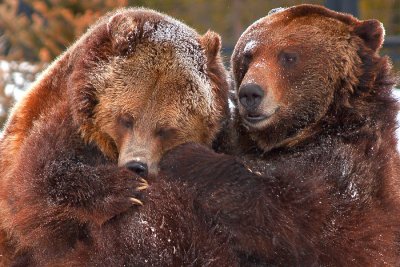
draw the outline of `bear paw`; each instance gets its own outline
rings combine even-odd
[[[136,188],[136,191],[140,192],[141,191],[147,189],[149,185],[147,181],[145,179],[141,178],[139,178],[140,183],[139,184]],[[137,205],[143,206],[143,202],[137,198],[133,197],[130,198],[132,204]]]
[[[130,170],[122,169],[118,175],[111,177],[107,180],[108,184],[104,186],[105,191],[102,197],[98,199],[98,205],[95,204],[97,212],[94,213],[100,215],[99,219],[94,220],[100,224],[128,210],[134,206],[143,206],[143,196],[142,194],[149,186],[148,182],[144,179],[134,174]]]

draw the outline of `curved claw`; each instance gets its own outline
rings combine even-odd
[[[143,203],[138,199],[131,197],[130,199],[133,204],[143,206]]]
[[[139,180],[143,183],[147,185],[148,185],[148,182],[144,179],[140,177]]]
[[[147,189],[149,187],[148,183],[141,183],[137,188],[136,186],[136,190],[140,191],[143,190]]]

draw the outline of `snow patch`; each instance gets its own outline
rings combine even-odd
[[[4,72],[9,72],[10,70],[10,63],[4,60],[1,60],[0,63],[0,70]]]
[[[4,83],[5,93],[8,96],[12,96],[16,101],[20,100],[25,93],[39,75],[40,71],[43,66],[34,65],[28,62],[20,62],[0,60],[0,83]]]
[[[251,41],[247,42],[244,48],[243,52],[244,54],[249,53],[252,51],[257,44],[257,41],[253,40],[249,40]]]
[[[184,63],[186,67],[191,68],[195,68],[198,70],[205,67],[206,63],[206,59],[204,54],[200,47],[197,34],[193,31],[179,22],[170,20],[172,21],[160,21],[155,24],[151,22],[146,21],[143,27],[144,35],[149,36],[149,40],[155,43],[160,44],[168,44],[173,46],[176,51],[178,56],[178,60],[181,60],[181,63]]]
[[[158,44],[172,46],[176,54],[176,59],[179,65],[188,72],[193,80],[200,90],[204,99],[200,101],[193,98],[193,104],[196,109],[197,104],[206,101],[208,110],[214,110],[213,104],[214,102],[211,85],[206,73],[207,60],[203,50],[198,40],[198,34],[194,31],[179,21],[170,18],[166,18],[165,21],[154,22],[146,21],[143,26],[143,32],[144,36],[148,36],[149,41]]]
[[[348,187],[347,190],[350,195],[351,198],[353,199],[357,199],[359,196],[359,194],[357,186],[352,182],[350,182]]]
[[[267,15],[267,16],[271,16],[270,15],[284,11],[286,8],[278,7],[279,8],[275,8],[269,11]]]

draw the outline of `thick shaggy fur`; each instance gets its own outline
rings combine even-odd
[[[191,197],[183,185],[160,180],[153,181],[151,185],[124,167],[125,162],[141,157],[148,162],[150,173],[156,173],[159,158],[167,149],[189,141],[198,142],[210,146],[227,109],[227,86],[225,74],[219,55],[220,39],[217,34],[209,32],[202,36],[181,23],[165,15],[142,9],[125,9],[106,15],[57,60],[47,70],[12,112],[0,144],[0,266],[45,266],[143,266],[149,264],[166,266],[189,265],[230,264],[230,251],[223,251],[223,240],[205,230],[204,222],[194,216]],[[140,201],[146,204],[141,210],[137,205]]]
[[[196,189],[194,198],[199,216],[206,217],[210,224],[223,229],[223,233],[232,236],[231,245],[243,265],[302,266],[397,266],[400,262],[399,244],[400,216],[399,154],[396,150],[395,128],[398,105],[391,92],[395,82],[388,58],[379,56],[378,51],[382,44],[384,31],[380,23],[374,20],[360,21],[349,15],[334,12],[319,6],[301,5],[276,12],[256,22],[245,31],[237,43],[232,59],[233,71],[237,93],[248,83],[256,84],[264,90],[264,98],[255,113],[267,117],[258,123],[248,122],[246,109],[237,101],[235,124],[232,129],[236,138],[237,156],[218,154],[200,145],[188,144],[170,150],[161,163],[164,172]],[[269,107],[277,107],[272,113]]]

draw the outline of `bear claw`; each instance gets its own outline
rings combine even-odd
[[[144,179],[142,178],[137,179],[141,182],[137,188],[136,186],[136,190],[141,191],[147,189],[149,186],[148,182]]]
[[[133,204],[143,206],[143,202],[142,202],[138,199],[131,197],[130,199]]]
[[[143,184],[139,184],[141,185],[137,187],[136,190],[140,191],[143,190],[147,189],[149,185],[146,183],[141,183]]]
[[[148,185],[148,183],[145,179],[141,178],[138,179],[144,184]]]

